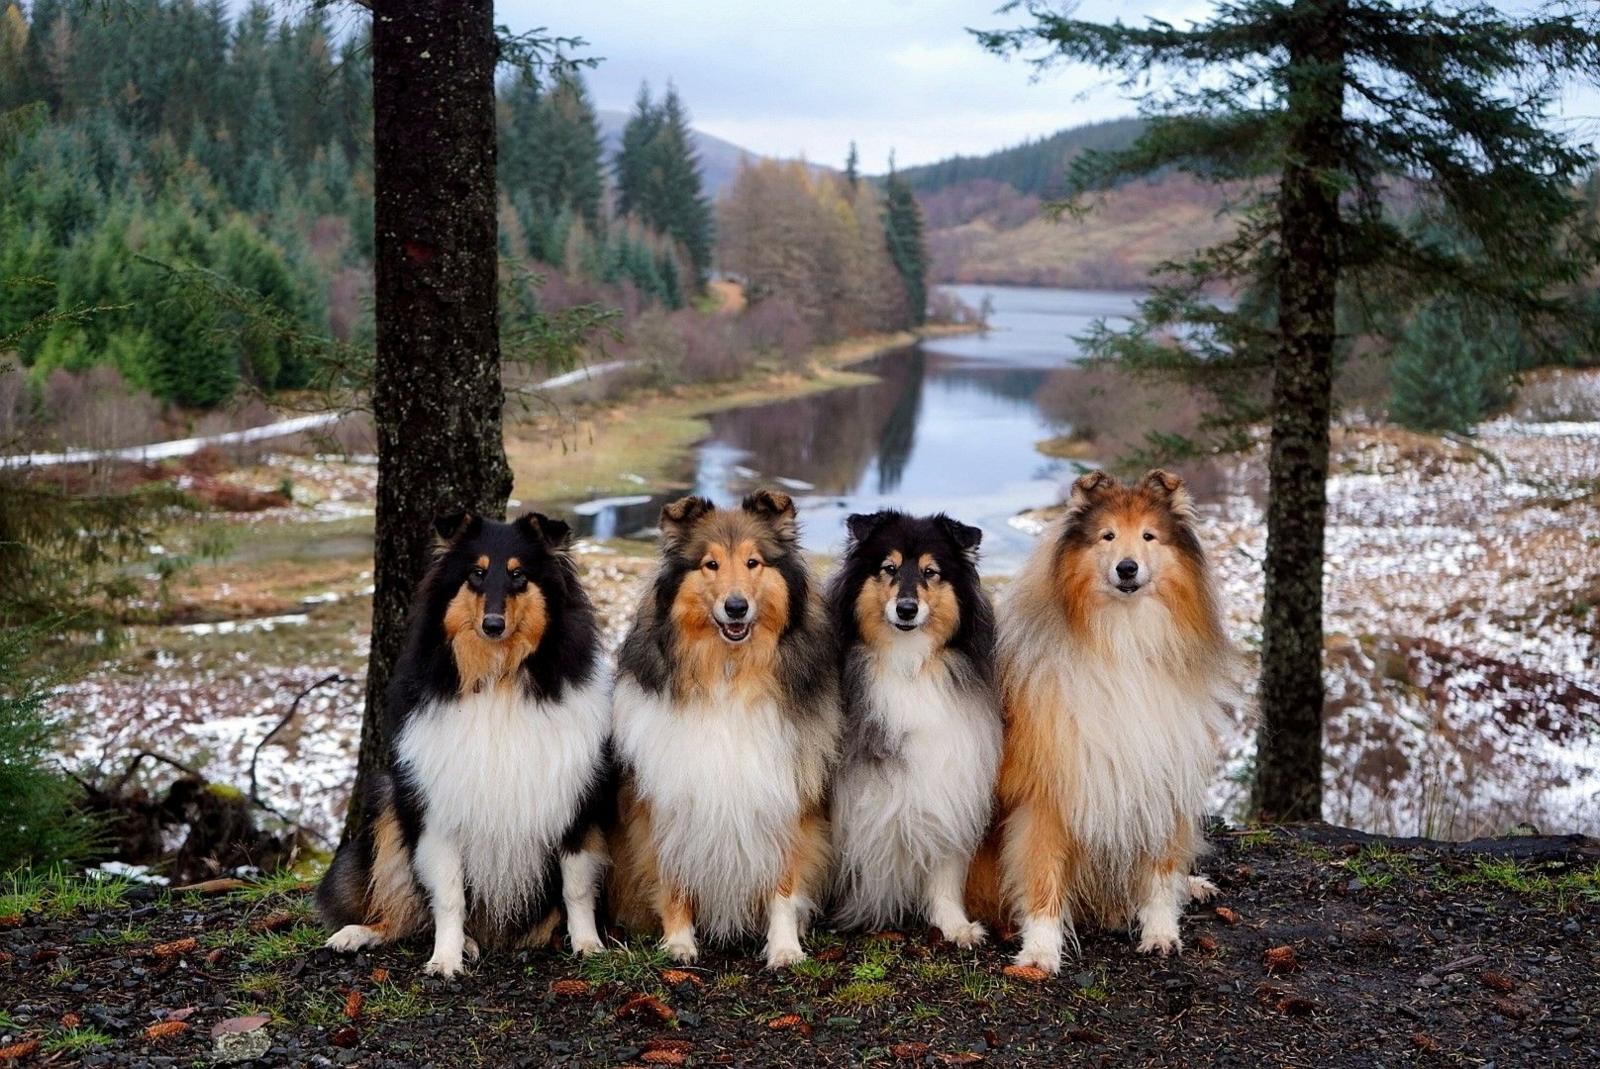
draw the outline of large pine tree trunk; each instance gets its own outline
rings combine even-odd
[[[1288,98],[1292,130],[1280,190],[1281,260],[1278,277],[1280,345],[1274,370],[1260,708],[1262,717],[1252,805],[1259,815],[1276,820],[1313,820],[1321,817],[1322,783],[1323,656],[1322,583],[1337,284],[1340,270],[1338,192],[1329,180],[1340,160],[1344,52],[1339,27],[1346,12],[1343,0],[1302,0],[1295,9],[1303,21],[1291,56],[1292,72]]]
[[[385,694],[401,646],[413,593],[430,560],[434,516],[461,509],[499,517],[512,485],[502,437],[503,390],[497,328],[496,134],[493,79],[497,56],[492,0],[377,0],[373,5],[372,55],[374,116],[377,346],[373,405],[378,441],[378,477],[372,640],[356,787],[345,835],[360,827],[365,784],[386,763]]]

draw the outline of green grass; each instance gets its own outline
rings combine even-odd
[[[1600,864],[1552,872],[1548,866],[1518,863],[1515,859],[1478,857],[1474,859],[1466,871],[1442,879],[1445,889],[1461,888],[1499,891],[1521,897],[1543,900],[1560,912],[1566,912],[1580,904],[1600,904]]]
[[[1341,863],[1354,877],[1360,879],[1367,888],[1374,891],[1383,890],[1391,886],[1397,878],[1410,879],[1417,875],[1416,865],[1411,858],[1382,844],[1369,844],[1354,856]]]
[[[377,986],[376,990],[367,995],[363,1008],[363,1014],[378,1020],[393,1021],[413,1019],[436,1011],[438,1007],[434,1001],[427,998],[420,984],[413,984],[404,988],[392,982],[385,982]]]
[[[660,986],[660,970],[673,967],[673,963],[655,941],[642,939],[633,941],[626,946],[585,957],[579,965],[579,976],[595,984],[614,983],[634,987]]]
[[[1009,991],[1009,984],[1003,977],[995,975],[983,969],[968,966],[961,969],[960,986],[965,996],[971,1001],[995,1003],[1001,1000]]]
[[[113,931],[97,930],[91,933],[88,941],[90,945],[101,946],[127,946],[154,941],[154,936],[148,924],[130,924]]]
[[[880,960],[865,960],[854,965],[851,971],[852,979],[856,981],[869,983],[886,979],[888,972],[888,967],[886,963]]]
[[[815,981],[818,980],[831,979],[836,976],[838,969],[837,963],[830,961],[820,961],[814,957],[809,957],[792,966],[791,971],[796,976]]]
[[[115,1041],[109,1034],[93,1026],[80,1026],[59,1032],[44,1039],[40,1048],[44,1053],[82,1055],[110,1045]]]
[[[249,937],[246,961],[257,966],[272,966],[302,957],[321,947],[327,938],[319,928],[298,926],[285,931],[256,933]]]
[[[0,1034],[19,1032],[23,1030],[22,1024],[15,1019],[10,1013],[4,1010],[0,1010]]]
[[[893,985],[883,981],[855,980],[840,987],[829,996],[829,1001],[838,1005],[859,1008],[874,1006],[894,996],[895,992]]]
[[[910,969],[913,976],[920,982],[930,984],[939,984],[948,982],[957,972],[957,966],[950,962],[931,959],[912,963]]]
[[[255,904],[283,904],[280,899],[300,903],[304,896],[315,884],[315,877],[294,869],[284,869],[251,881],[247,886],[236,891],[232,895],[235,899]]]
[[[43,872],[14,872],[5,877],[0,898],[0,916],[41,912],[53,917],[64,917],[79,911],[101,911],[122,907],[131,883],[122,877],[93,878],[71,875],[60,869],[53,869]]]

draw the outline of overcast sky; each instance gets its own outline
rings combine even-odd
[[[1133,114],[1134,107],[1097,71],[1059,68],[1035,81],[1027,64],[986,54],[966,30],[1017,24],[1022,16],[994,14],[999,0],[595,0],[557,5],[527,0],[496,0],[496,18],[518,32],[540,26],[589,41],[588,53],[605,60],[585,77],[601,108],[628,109],[643,79],[658,89],[675,81],[699,128],[757,152],[841,165],[852,137],[860,147],[864,171],[882,171],[891,148],[902,165],[928,162],[957,153],[981,153],[1084,122]],[[1201,0],[1144,3],[1082,0],[1078,17],[1095,19],[1159,17],[1180,25],[1210,12],[1212,4]],[[1586,89],[1568,94],[1568,117],[1581,123],[1585,141],[1600,138],[1600,90]]]

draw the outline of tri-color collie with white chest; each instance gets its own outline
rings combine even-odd
[[[795,507],[782,492],[759,490],[735,508],[718,508],[702,497],[687,497],[663,508],[661,563],[619,654],[614,700],[614,733],[623,784],[610,900],[615,916],[627,927],[662,932],[664,949],[679,962],[696,960],[700,935],[728,938],[752,932],[765,921],[767,967],[784,967],[804,959],[800,938],[821,891],[829,856],[825,793],[837,750],[839,719],[833,652],[820,600],[800,551]]]
[[[834,913],[846,927],[882,927],[920,916],[958,946],[981,944],[986,930],[968,917],[961,902],[968,867],[989,823],[1001,744],[1001,714],[994,674],[995,621],[976,566],[982,531],[942,515],[916,518],[894,510],[848,518],[849,542],[828,594],[829,613],[840,641],[841,691],[844,715],[843,757],[833,785],[831,811],[835,854]]]
[[[1179,477],[1157,469],[1131,485],[1095,471],[1076,480],[1066,511],[1048,532],[1011,587],[1005,601],[997,653],[1006,723],[998,794],[1003,823],[1000,864],[1006,898],[1020,923],[1022,944],[1016,963],[1056,972],[1074,919],[1086,915],[1106,925],[1138,925],[1139,950],[1163,955],[1180,950],[1179,917],[1190,899],[1207,899],[1216,888],[1190,871],[1202,851],[1206,791],[1218,761],[1218,744],[1229,706],[1239,706],[1234,656],[1225,635],[1190,496]]]
[[[569,528],[560,521],[533,512],[507,524],[461,514],[439,520],[440,553],[417,593],[406,647],[396,669],[387,707],[388,774],[379,778],[367,800],[364,830],[340,848],[317,893],[319,909],[336,931],[326,945],[349,952],[399,938],[433,924],[434,948],[426,972],[454,976],[482,942],[540,944],[548,939],[563,903],[573,949],[585,953],[602,949],[595,918],[614,784],[607,781],[608,697],[592,608],[566,550]]]

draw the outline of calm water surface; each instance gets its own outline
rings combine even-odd
[[[943,510],[984,529],[985,571],[1010,572],[1031,547],[1031,538],[1007,523],[1018,511],[1055,502],[1073,467],[1036,452],[1034,443],[1061,431],[1041,415],[1034,397],[1050,371],[1082,355],[1073,339],[1101,318],[1117,323],[1132,313],[1140,295],[1022,287],[958,286],[948,287],[974,307],[988,295],[993,305],[989,333],[928,340],[855,366],[878,377],[875,383],[729,410],[711,415],[712,433],[694,449],[689,478],[696,492],[728,504],[758,484],[783,486],[796,498],[807,548],[831,552],[842,544],[847,515],[890,507],[921,513]],[[586,533],[600,537],[628,536],[652,529],[667,495],[584,502],[575,507]]]

